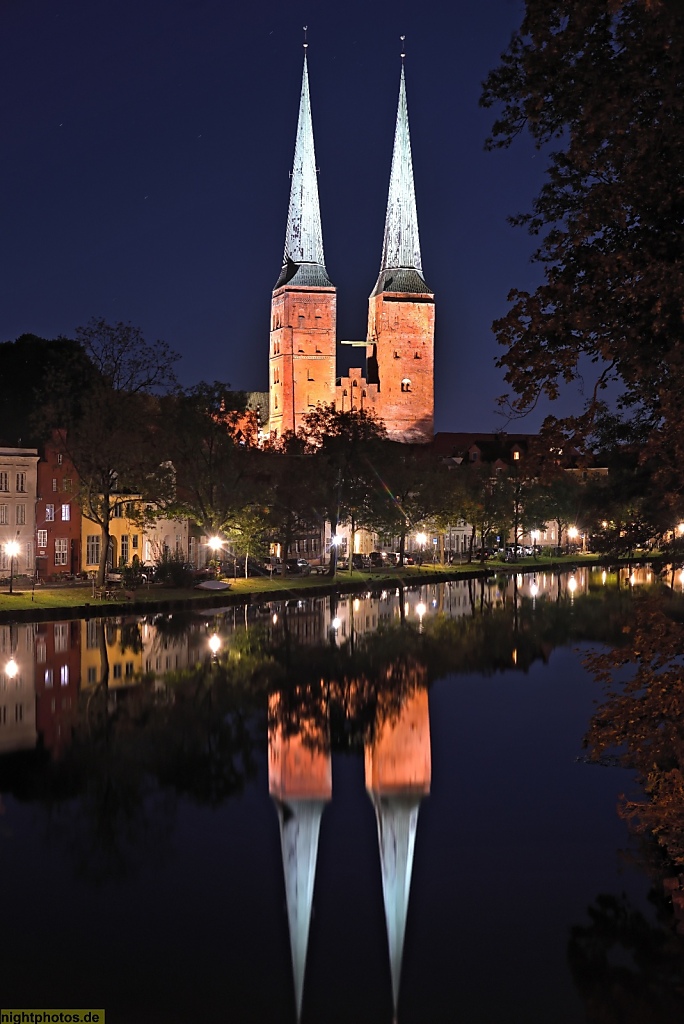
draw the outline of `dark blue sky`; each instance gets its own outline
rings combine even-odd
[[[302,66],[302,24],[308,24],[310,81],[326,262],[338,292],[338,338],[365,338],[368,299],[379,269],[400,69],[400,34],[407,34],[406,75],[423,264],[426,279],[436,295],[436,428],[442,430],[491,430],[504,426],[493,401],[505,388],[490,323],[505,310],[508,289],[533,285],[539,273],[530,263],[531,241],[505,217],[526,208],[541,182],[544,161],[524,139],[512,152],[486,154],[482,148],[492,115],[478,108],[481,81],[500,56],[522,14],[519,0],[481,0],[477,3],[415,2],[275,3],[237,4],[211,0],[0,0],[0,246],[0,341],[29,331],[49,338],[70,333],[93,316],[129,321],[183,353],[179,373],[184,383],[223,378],[238,388],[266,390],[270,296],[281,265]],[[537,413],[516,428],[536,430],[541,418]]]

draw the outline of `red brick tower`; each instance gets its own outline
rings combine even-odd
[[[390,438],[408,442],[430,442],[434,434],[434,298],[423,278],[418,229],[406,98],[404,68],[402,63],[399,100],[380,275],[370,297],[367,340],[368,384],[378,384],[379,400],[375,408],[384,421]]]
[[[286,431],[300,428],[304,416],[319,404],[333,403],[335,398],[336,354],[336,291],[325,269],[310,103],[305,42],[305,56],[286,236],[283,267],[273,292],[270,341],[269,380],[269,431],[279,436]]]

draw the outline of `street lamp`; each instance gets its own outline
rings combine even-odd
[[[16,541],[9,541],[5,543],[5,551],[10,560],[10,570],[9,593],[13,594],[14,561],[20,550],[20,544]]]
[[[421,556],[420,560],[422,565],[424,551],[427,540],[427,536],[424,532],[416,533],[416,541],[420,548],[420,552]]]

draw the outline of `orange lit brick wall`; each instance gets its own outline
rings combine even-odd
[[[335,400],[336,351],[336,293],[334,288],[292,288],[285,286],[273,292],[270,343],[269,378],[269,429],[278,435],[301,426],[304,416],[319,404],[332,404]]]
[[[379,400],[376,410],[385,423],[389,436],[397,440],[416,442],[432,441],[434,434],[434,298],[431,294],[419,295],[404,293],[384,292],[369,299],[368,343],[369,378],[373,379],[370,368],[375,360],[377,369]]]
[[[332,794],[332,774],[330,749],[323,741],[326,737],[316,735],[316,727],[304,721],[299,733],[289,736],[284,735],[282,725],[274,723],[269,726],[268,751],[269,793],[274,797],[283,801],[299,799],[330,799]],[[277,717],[279,694],[272,694],[269,698],[269,715]],[[311,744],[304,744],[308,732]]]

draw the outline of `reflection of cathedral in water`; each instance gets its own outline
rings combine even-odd
[[[372,737],[364,745],[366,787],[376,815],[394,1010],[396,1016],[419,808],[422,798],[430,792],[431,760],[428,694],[423,667],[412,666],[413,685],[399,707],[384,711],[380,700]],[[332,793],[332,764],[327,723],[324,727],[304,718],[298,730],[290,736],[278,716],[279,695],[274,695],[269,710],[269,790],[278,810],[297,1015],[300,1020],[321,818]]]

